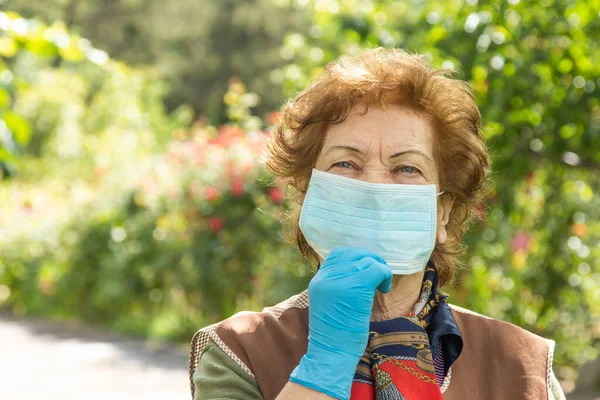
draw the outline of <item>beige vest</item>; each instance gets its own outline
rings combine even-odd
[[[447,400],[546,400],[550,398],[550,380],[554,343],[507,322],[495,320],[452,305],[451,310],[460,330],[464,344],[461,355],[452,366],[442,386],[443,397]],[[273,307],[266,308],[261,312],[241,312],[223,321],[200,330],[193,338],[190,359],[190,381],[195,370],[202,350],[211,337],[229,356],[257,381],[264,399],[268,400],[275,399],[288,381],[289,376],[307,350],[308,324],[308,297],[305,291]],[[194,392],[194,385],[191,380],[192,396]]]

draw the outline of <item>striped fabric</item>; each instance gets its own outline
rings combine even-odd
[[[444,382],[444,368],[445,364],[444,362],[443,347],[443,343],[440,339],[438,342],[439,343],[438,348],[438,352],[434,360],[434,367],[437,380],[439,385],[442,386]]]

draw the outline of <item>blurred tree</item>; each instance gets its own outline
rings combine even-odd
[[[263,100],[256,110],[259,116],[279,107],[282,99],[281,85],[270,79],[270,71],[286,63],[278,54],[285,32],[290,29],[302,31],[308,23],[306,14],[291,7],[273,7],[271,0],[204,0],[200,1],[182,0],[169,2],[153,0],[11,0],[4,3],[4,8],[19,12],[25,17],[38,17],[50,23],[58,19],[65,21],[71,30],[91,40],[97,47],[106,51],[114,58],[132,65],[153,65],[168,84],[169,92],[165,99],[167,108],[171,110],[184,103],[192,106],[196,112],[207,116],[215,123],[227,121],[222,100],[230,77],[239,76]]]
[[[180,106],[169,119],[165,114],[163,101],[164,86],[152,69],[131,68],[121,63],[110,59],[106,53],[93,47],[89,41],[69,32],[64,24],[59,21],[49,26],[36,19],[25,19],[15,12],[0,13],[0,178],[14,175],[21,156],[72,161],[85,158],[83,154],[89,149],[85,143],[89,136],[101,134],[110,129],[118,117],[120,126],[151,130],[156,143],[163,145],[173,128],[191,123],[192,113],[187,106]],[[34,175],[43,174],[50,171],[36,171]],[[124,119],[122,112],[128,112]]]

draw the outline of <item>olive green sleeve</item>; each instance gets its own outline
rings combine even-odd
[[[193,379],[195,387],[195,393],[194,400],[263,400],[259,387],[255,379],[246,372],[213,341],[210,340],[202,352]]]

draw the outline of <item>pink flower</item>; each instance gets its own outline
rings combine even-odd
[[[269,193],[268,193],[270,198],[273,202],[278,204],[279,203],[283,200],[283,195],[280,189],[276,187],[273,187],[269,189]]]
[[[212,217],[208,219],[208,224],[211,231],[216,234],[222,230],[224,226],[224,221],[222,218],[216,217]]]
[[[218,189],[212,186],[209,186],[205,188],[204,195],[205,199],[209,201],[215,201],[220,197],[220,193]]]
[[[512,247],[514,252],[519,251],[524,251],[528,250],[530,242],[531,242],[531,237],[526,233],[521,232],[521,233],[516,234],[512,241]]]

